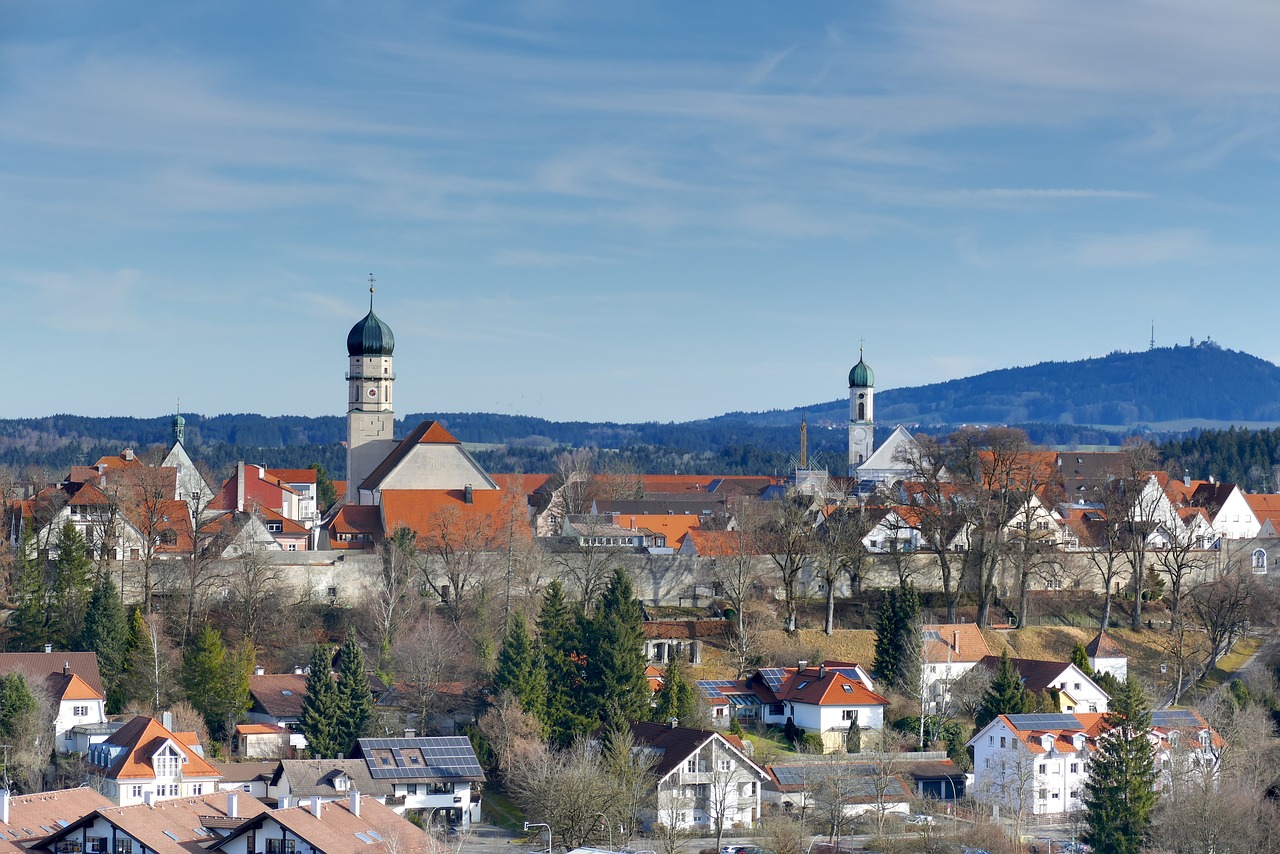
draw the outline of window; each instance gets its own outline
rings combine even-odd
[[[192,785],[191,790],[192,795],[203,795],[203,784],[196,783]]]
[[[152,758],[152,764],[157,777],[176,777],[179,772],[181,761],[180,757],[172,746],[167,746],[156,753]]]
[[[993,746],[994,744],[994,736],[989,736],[989,746]]]
[[[77,717],[83,717],[89,714],[89,706],[73,706],[73,715]]]
[[[416,796],[418,793],[418,784],[406,784],[405,791],[406,795],[411,795]]]
[[[104,837],[86,837],[86,849],[89,854],[106,854],[107,848],[107,839]]]
[[[1075,774],[1079,772],[1079,763],[1070,763],[1070,773]]]
[[[1081,683],[1077,682],[1073,684],[1073,689],[1077,691],[1081,689]]]
[[[1038,767],[1038,773],[1042,775],[1047,774],[1047,764],[1040,764]]]
[[[696,773],[698,769],[698,765],[696,757],[687,760],[685,764],[685,771],[688,773]]]
[[[732,771],[732,764],[731,760],[727,759],[723,759],[719,761],[719,771],[726,773]]]
[[[1069,793],[1069,797],[1075,799],[1079,799],[1080,795],[1080,789],[1072,789]]]
[[[1051,797],[1054,799],[1059,799],[1060,797],[1060,793],[1055,791],[1056,792],[1053,792]]]
[[[337,791],[346,791],[348,788],[348,777],[341,775],[334,779],[334,786]]]
[[[1001,735],[1000,740],[1000,746],[1001,748],[1005,748],[1007,746],[1006,741],[1006,737]]]
[[[130,787],[130,797],[135,798],[142,798],[144,793],[144,787],[140,785],[134,785]]]
[[[133,850],[133,840],[128,838],[124,838],[117,836],[114,841],[113,854],[132,854]],[[134,787],[139,789],[142,787]]]
[[[1041,788],[1039,791],[1039,799],[1044,800],[1048,800],[1048,792],[1047,788]]]
[[[852,684],[847,683],[842,685],[844,692],[852,694],[853,692],[853,688]]]
[[[288,551],[293,552],[297,551],[297,543],[288,543]]]
[[[296,851],[296,840],[289,839],[269,838],[266,841],[266,850],[267,854],[294,854]]]
[[[857,712],[851,709],[847,709],[842,711],[842,720],[847,721],[855,721],[857,718]]]

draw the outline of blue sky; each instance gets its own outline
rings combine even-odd
[[[1145,348],[1153,319],[1159,344],[1205,338],[1277,362],[1280,348],[1270,317],[1277,292],[1280,185],[1280,5],[1270,2],[898,2],[778,3],[424,2],[0,0],[0,278],[10,379],[0,416],[169,414],[180,397],[184,411],[340,414],[345,407],[345,332],[367,310],[367,276],[377,277],[377,311],[396,331],[397,412],[491,410],[562,419],[675,420],[840,398],[862,338],[880,388],[924,384],[1002,367]]]

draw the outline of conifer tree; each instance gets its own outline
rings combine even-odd
[[[48,640],[48,589],[45,576],[47,562],[40,557],[32,525],[28,523],[23,530],[21,541],[16,554],[12,590],[15,611],[10,618],[9,627],[16,637],[20,648],[37,649]]]
[[[1104,854],[1139,854],[1148,833],[1157,799],[1154,749],[1149,739],[1151,718],[1141,686],[1131,674],[1111,700],[1106,720],[1107,728],[1099,738],[1085,787],[1084,800],[1088,828],[1084,838],[1094,851]]]
[[[336,684],[332,675],[332,654],[328,645],[316,644],[311,657],[299,725],[308,743],[308,748],[313,758],[338,758],[342,756],[338,719],[341,713],[341,705]]]
[[[0,738],[7,744],[16,741],[20,733],[25,730],[23,718],[35,714],[37,710],[37,702],[24,677],[16,672],[0,677]]]
[[[106,694],[108,712],[117,714],[124,704],[123,680],[127,645],[129,637],[129,628],[122,602],[113,581],[107,573],[103,573],[94,589],[84,620],[84,625],[76,645],[78,649],[96,653]]]
[[[91,593],[90,574],[92,567],[84,537],[69,520],[60,530],[56,542],[58,556],[54,564],[51,588],[50,641],[64,649],[74,644],[82,631],[84,616]]]
[[[590,642],[587,652],[587,689],[585,697],[589,702],[590,717],[608,726],[624,726],[629,722],[647,719],[651,696],[645,672],[641,610],[628,577],[621,568],[615,568],[609,584],[588,627]]]
[[[895,588],[888,591],[877,614],[874,671],[890,686],[900,687],[899,683],[909,675],[904,672],[909,665],[910,649],[920,608],[918,596],[912,586],[908,585],[905,589]]]
[[[225,712],[228,706],[224,693],[224,682],[228,666],[228,654],[220,633],[210,625],[205,625],[197,636],[195,642],[185,650],[183,658],[182,682],[189,701],[201,714],[211,735],[217,739],[224,733],[227,722]]]
[[[1006,650],[1002,652],[995,676],[974,719],[979,730],[1001,714],[1027,714],[1032,706],[1032,699]]]
[[[660,723],[667,723],[674,717],[682,726],[696,726],[700,717],[697,696],[694,688],[688,677],[686,666],[681,657],[677,656],[670,664],[665,672],[663,684],[654,697],[654,704],[651,710],[651,720]]]
[[[538,640],[543,652],[547,689],[544,720],[551,740],[559,746],[568,746],[577,735],[589,732],[592,722],[580,711],[585,688],[583,675],[585,655],[583,649],[581,630],[584,623],[568,604],[563,587],[558,580],[548,584],[538,622]]]
[[[1094,674],[1087,652],[1083,644],[1077,642],[1073,647],[1071,655],[1070,662],[1079,668],[1088,677],[1093,678]]]
[[[547,678],[540,645],[530,637],[524,616],[513,612],[509,618],[506,635],[499,650],[493,683],[495,692],[510,691],[519,701],[524,712],[534,716],[541,722],[545,722],[547,695]]]
[[[352,628],[338,654],[337,700],[340,711],[336,739],[341,755],[349,755],[355,747],[358,739],[363,736],[373,712],[373,700],[366,671],[366,661]]]

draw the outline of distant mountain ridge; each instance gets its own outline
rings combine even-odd
[[[1048,362],[987,372],[975,376],[922,386],[876,392],[876,423],[930,426],[969,424],[1058,424],[1106,426],[1128,428],[1192,420],[1223,423],[1280,423],[1280,367],[1257,357],[1206,341],[1192,346],[1177,346],[1138,352],[1114,352],[1103,357],[1071,362]],[[807,407],[758,413],[730,413],[708,421],[732,420],[759,425],[795,424],[804,412],[811,423],[841,423],[848,419],[848,399],[844,398]],[[874,365],[881,380],[892,375],[892,363]]]
[[[878,391],[875,421],[884,428],[903,422],[936,433],[964,424],[1009,424],[1023,427],[1037,443],[1072,446],[1117,443],[1127,433],[1153,428],[1152,438],[1177,436],[1194,427],[1280,424],[1280,366],[1206,341],[1198,345],[1156,349],[1071,362],[1046,362],[918,387]],[[641,470],[728,473],[774,473],[784,471],[799,447],[798,422],[808,416],[810,453],[839,468],[847,449],[848,402],[846,397],[807,407],[751,413],[739,412],[683,423],[556,422],[529,416],[482,413],[411,413],[397,420],[397,435],[404,435],[422,419],[437,419],[464,442],[491,446],[475,453],[493,471],[553,471],[555,455],[565,446],[623,449],[628,463]],[[185,413],[188,449],[218,471],[242,459],[291,469],[319,462],[335,477],[343,477],[345,420],[341,415],[316,417],[243,414],[204,415]],[[0,463],[20,468],[31,464],[60,470],[132,447],[139,450],[171,443],[171,418],[95,417],[64,414],[31,419],[0,419]],[[891,360],[874,365],[881,381],[893,375]]]

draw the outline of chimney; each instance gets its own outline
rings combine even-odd
[[[416,729],[410,728],[406,728],[404,731],[404,738],[409,739],[416,738]]]
[[[464,488],[464,504],[470,505],[474,503],[473,492],[473,488],[471,484],[466,484]]]
[[[359,818],[361,814],[361,797],[359,791],[353,789],[350,793],[349,810],[351,814]]]
[[[171,711],[166,711],[162,713],[161,722],[165,729],[172,731],[174,725],[173,722],[173,716]]]
[[[8,824],[10,820],[10,793],[8,788],[0,789],[0,823],[4,824]]]
[[[236,478],[237,500],[236,507],[237,511],[243,512],[245,507],[245,465],[243,461],[237,462]]]
[[[819,664],[818,675],[818,679],[820,680],[826,677],[826,670],[825,663]]]
[[[312,815],[318,819],[321,818],[322,799],[318,796],[313,796],[310,803]]]
[[[958,629],[953,632],[953,646],[955,654],[959,657],[960,651],[960,646]]]
[[[260,665],[254,667],[254,675],[261,676],[265,675],[265,668]]]
[[[1189,472],[1184,472],[1184,476],[1183,481],[1185,487],[1189,488],[1191,484],[1191,480]]]
[[[52,644],[47,642],[44,646],[44,652],[47,654],[52,652]]]
[[[296,675],[301,675],[305,672],[301,666],[295,666],[293,673]]]
[[[678,718],[673,716],[668,721],[670,729],[675,729],[678,725]]]
[[[630,516],[630,530],[635,531],[637,530],[636,520],[634,516]]]
[[[126,462],[130,462],[134,460],[134,451],[130,448],[126,448],[123,452],[122,457]]]
[[[289,809],[291,804],[291,799],[289,795],[281,795],[278,799],[278,809]]]
[[[808,660],[798,660],[798,668],[801,670],[805,669],[808,663]]]
[[[238,804],[237,793],[234,791],[229,791],[227,797],[227,803],[226,814],[228,818],[238,818]]]
[[[62,671],[64,676],[70,675],[71,671],[70,664],[69,666],[69,661],[64,661],[63,669]]]
[[[143,803],[148,806],[154,806],[155,793],[150,790],[143,792]]]

